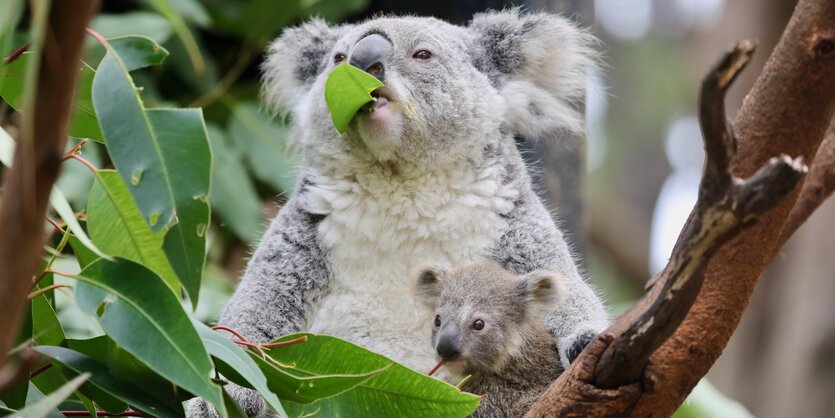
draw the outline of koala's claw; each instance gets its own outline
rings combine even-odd
[[[598,335],[590,331],[588,331],[577,336],[567,349],[566,355],[568,359],[569,363],[573,363],[574,361],[584,349],[584,348]]]

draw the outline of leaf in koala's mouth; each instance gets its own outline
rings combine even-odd
[[[343,63],[332,70],[326,81],[324,93],[326,102],[331,114],[332,121],[338,133],[342,134],[357,112],[366,104],[376,100],[370,93],[384,84],[376,78],[359,68]]]

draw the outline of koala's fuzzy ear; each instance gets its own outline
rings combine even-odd
[[[446,276],[446,272],[443,268],[437,267],[429,267],[424,269],[417,275],[416,290],[418,298],[419,299],[428,306],[433,308],[441,292],[442,282]]]
[[[475,66],[488,76],[506,100],[507,105],[506,122],[516,132],[533,139],[560,131],[579,132],[584,131],[584,117],[581,107],[585,97],[587,73],[597,67],[598,55],[593,48],[597,41],[593,36],[566,18],[552,14],[525,14],[516,9],[499,12],[489,12],[476,15],[468,27],[474,36],[473,57]]]
[[[282,33],[268,48],[265,61],[261,67],[263,74],[262,96],[270,108],[277,113],[286,113],[291,111],[296,102],[310,86],[326,65],[327,56],[335,44],[353,25],[330,26],[322,19],[314,19],[302,25],[285,29]]]
[[[527,302],[527,306],[533,306],[536,312],[542,312],[550,310],[555,304],[563,300],[567,291],[563,280],[561,276],[554,272],[537,270],[522,277],[518,285],[519,291]]]

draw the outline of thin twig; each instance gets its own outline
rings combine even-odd
[[[77,160],[86,166],[91,172],[96,173],[98,170],[91,162],[80,156],[76,154],[69,154],[64,157],[64,159],[73,159]]]
[[[237,331],[231,328],[224,326],[218,325],[211,328],[214,330],[221,330],[226,331],[233,334],[235,336],[241,341],[249,343],[250,341]]]
[[[260,344],[259,343],[260,347],[267,349],[282,347],[288,346],[307,341],[308,337],[306,336],[302,336],[291,340],[284,341],[272,343]]]
[[[446,363],[446,360],[445,359],[441,359],[427,374],[429,376],[431,376]]]
[[[90,28],[85,28],[85,32],[91,36],[104,47],[110,52],[111,48],[109,42],[101,35],[97,32]]]
[[[46,218],[47,222],[51,224],[53,227],[50,231],[47,236],[47,242],[49,241],[56,232],[60,231],[63,233],[65,233],[64,229],[57,223],[47,216]]]
[[[61,288],[71,288],[71,286],[66,284],[54,284],[49,286],[48,286],[31,293],[27,296],[29,300],[31,300],[49,291]]]
[[[30,287],[30,291],[33,291],[44,278],[49,274],[53,274],[57,273],[54,270],[50,269],[45,269],[45,270],[41,272],[33,283],[31,289]]]
[[[88,142],[87,138],[83,139],[69,151],[63,156],[62,161],[66,161],[67,159],[71,158],[70,156],[75,154],[80,151],[80,149]]]
[[[4,64],[9,64],[13,62],[19,58],[25,52],[29,49],[31,45],[31,41],[27,41],[27,42],[17,49],[4,59]]]
[[[52,363],[48,363],[30,373],[29,378],[30,380],[49,369],[53,366]]]

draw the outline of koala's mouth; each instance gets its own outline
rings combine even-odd
[[[363,107],[363,112],[373,112],[386,106],[390,103],[394,101],[393,95],[391,90],[385,86],[376,89],[369,94],[376,99]]]

